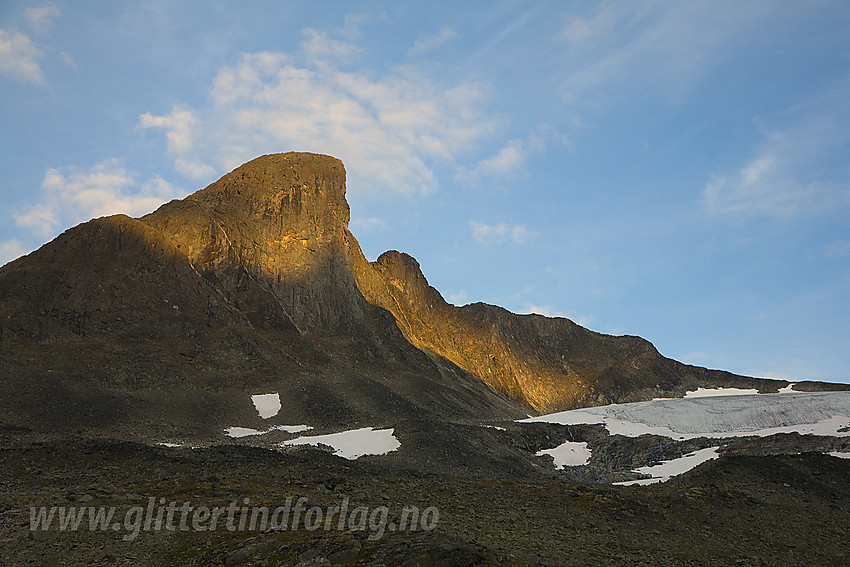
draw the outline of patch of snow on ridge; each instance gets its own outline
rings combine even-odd
[[[834,451],[827,453],[827,454],[834,457],[844,459],[850,459],[850,452],[842,452]]]
[[[747,395],[752,395],[760,393],[757,389],[724,388],[706,388],[698,387],[697,390],[686,392],[684,397],[687,398],[707,397],[722,396]]]
[[[778,393],[792,393],[794,392],[793,387],[797,384],[795,383],[789,383],[789,385],[778,390]]]
[[[298,433],[312,429],[312,427],[307,425],[281,425],[277,426],[273,426],[267,430],[263,431],[255,429],[242,427],[230,427],[225,429],[225,434],[233,438],[238,438],[256,435],[264,435],[273,431],[282,431],[288,433]]]
[[[538,451],[536,456],[549,455],[553,457],[556,469],[562,469],[568,466],[579,466],[588,464],[591,455],[591,451],[588,447],[588,443],[584,442],[565,442],[555,448]]]
[[[653,478],[618,482],[613,484],[624,486],[633,485],[644,485],[667,481],[672,477],[682,474],[689,471],[702,463],[715,459],[719,457],[718,451],[719,447],[709,447],[711,448],[702,449],[670,461],[664,461],[656,465],[637,468],[632,472],[651,475]]]
[[[265,432],[258,430],[250,428],[240,427],[230,427],[225,430],[225,434],[233,438],[239,438],[247,436],[260,435],[264,434]]]
[[[297,433],[309,430],[314,428],[312,426],[304,425],[280,425],[276,426],[272,426],[270,430],[271,431],[277,430],[286,432],[287,433]]]
[[[173,443],[167,442],[158,442],[157,445],[170,448],[175,448],[182,447],[182,444]]]
[[[716,438],[748,436],[766,436],[778,433],[796,433],[843,437],[850,436],[850,430],[841,431],[850,424],[850,392],[795,393],[763,394],[756,396],[722,396],[689,398],[620,404],[571,410],[523,420],[519,422],[547,422],[567,425],[588,424],[604,424],[610,433],[633,437],[648,434],[665,436],[675,439],[689,439],[701,437]]]
[[[395,450],[401,446],[400,442],[393,435],[394,429],[376,430],[370,427],[346,431],[331,434],[299,437],[293,440],[284,441],[280,446],[309,445],[326,445],[332,447],[335,455],[352,460],[364,455],[382,455]]]
[[[272,393],[268,394],[260,394],[251,396],[253,403],[261,418],[268,419],[277,415],[281,408],[280,398],[278,393]]]

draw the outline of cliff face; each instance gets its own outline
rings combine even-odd
[[[179,413],[193,424],[212,423],[215,427],[252,411],[247,400],[230,409],[228,397],[250,390],[278,391],[290,401],[289,420],[351,424],[369,416],[390,420],[408,416],[451,416],[456,419],[520,417],[528,407],[541,411],[675,394],[697,386],[758,386],[776,390],[777,384],[683,365],[661,357],[651,344],[637,337],[614,337],[591,332],[568,320],[516,314],[481,303],[456,309],[429,286],[413,257],[389,251],[370,264],[348,230],[344,164],[333,157],[292,152],[260,157],[243,165],[206,188],[137,220],[119,214],[91,221],[69,230],[37,251],[0,268],[0,372],[10,387],[0,397],[9,416],[73,422],[95,395],[112,401],[92,405],[93,423],[111,411],[156,421]],[[173,407],[162,410],[164,396]]]

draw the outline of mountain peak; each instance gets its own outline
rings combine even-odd
[[[197,214],[214,216],[220,223],[231,225],[240,224],[249,229],[257,229],[268,237],[292,237],[303,232],[314,234],[328,230],[335,231],[348,229],[349,209],[345,196],[345,170],[341,161],[333,157],[317,154],[290,152],[259,157],[235,169],[207,187],[190,195],[184,199],[170,202],[141,220],[152,225],[170,220],[198,221]]]
[[[348,207],[345,197],[345,167],[339,159],[325,155],[300,152],[290,152],[265,155],[252,160],[235,169],[208,187],[189,196],[186,201],[215,207],[230,203],[251,214],[269,215],[284,214],[294,215],[303,214],[314,217],[324,212],[333,212],[336,221],[342,221],[343,227],[348,227]],[[336,226],[339,222],[328,223]]]
[[[191,264],[202,274],[236,292],[249,277],[279,303],[300,330],[310,332],[324,330],[359,317],[362,303],[351,275],[348,250],[350,236],[348,232],[349,210],[345,195],[345,170],[341,160],[325,155],[292,152],[259,157],[237,168],[214,183],[182,200],[172,201],[140,221],[159,230],[165,238],[183,250]]]
[[[649,342],[635,337],[615,337],[592,332],[566,319],[516,315],[501,308],[480,303],[458,308],[447,303],[425,278],[415,258],[392,250],[369,263],[348,229],[349,209],[345,197],[345,167],[334,157],[305,153],[270,154],[250,161],[185,199],[172,201],[138,220],[121,215],[94,220],[69,230],[34,253],[0,268],[0,345],[11,354],[8,374],[39,382],[42,391],[21,414],[45,416],[43,401],[69,385],[54,376],[92,377],[94,391],[128,393],[146,400],[148,384],[180,390],[190,415],[229,412],[218,405],[230,389],[250,384],[258,391],[276,391],[292,401],[291,415],[331,423],[350,423],[356,416],[489,415],[492,419],[524,414],[528,407],[543,412],[576,407],[682,394],[687,388],[720,386],[778,389],[778,384],[684,365],[661,356]],[[70,417],[91,391],[61,393],[72,402],[64,415]],[[199,414],[195,405],[208,389],[219,390]],[[172,411],[151,397],[151,412]],[[31,365],[33,348],[44,361],[44,368]],[[199,420],[199,427],[212,427],[211,420]]]

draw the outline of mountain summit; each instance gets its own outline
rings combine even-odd
[[[515,314],[482,302],[458,308],[447,303],[427,281],[414,258],[393,250],[368,263],[348,226],[344,165],[332,156],[289,152],[256,158],[183,200],[176,200],[139,219],[118,215],[96,219],[70,229],[40,249],[0,268],[0,370],[6,383],[0,401],[7,422],[81,431],[106,425],[137,435],[151,427],[160,434],[177,431],[213,436],[238,419],[259,424],[248,393],[279,392],[287,422],[338,425],[408,419],[511,419],[538,412],[678,395],[696,387],[735,386],[774,391],[788,383],[751,378],[685,365],[661,356],[650,343],[638,337],[601,335],[562,318]]]

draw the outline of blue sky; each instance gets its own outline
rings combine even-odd
[[[691,363],[753,375],[850,382],[850,33],[849,2],[179,2],[6,2],[0,4],[0,197],[0,264],[31,251],[82,220],[118,212],[139,216],[172,198],[186,196],[257,155],[294,150],[322,152],[342,158],[347,167],[353,231],[370,260],[389,248],[416,256],[431,284],[457,305],[482,300],[516,311],[565,316],[602,333],[643,335],[665,355]]]

